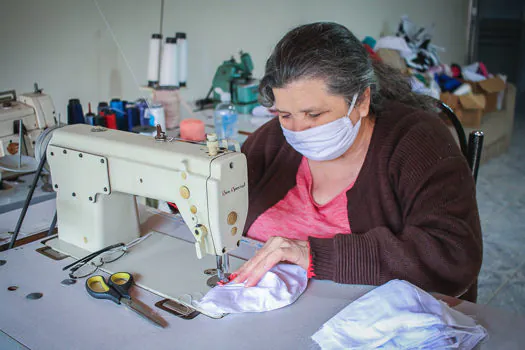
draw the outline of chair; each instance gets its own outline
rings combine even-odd
[[[436,100],[437,107],[439,108],[452,124],[457,134],[460,148],[468,163],[475,181],[477,180],[477,178],[480,162],[484,136],[483,132],[479,130],[472,131],[469,135],[468,144],[466,140],[465,132],[458,118],[451,108],[443,102],[439,100]]]
[[[463,154],[466,158],[475,181],[477,180],[477,176],[480,163],[484,135],[482,131],[478,130],[472,131],[469,135],[469,139],[467,144],[465,133],[460,121],[456,115],[450,107],[441,101],[437,100],[436,103],[438,107],[453,125],[457,134],[459,142],[459,145]],[[477,292],[478,280],[476,280],[463,295],[458,298],[475,302],[477,301]]]

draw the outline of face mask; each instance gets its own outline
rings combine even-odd
[[[355,141],[361,124],[361,119],[353,126],[349,117],[355,105],[357,98],[357,94],[355,94],[348,111],[347,115],[332,122],[301,131],[291,131],[281,126],[285,137],[288,143],[298,152],[309,159],[317,161],[323,161],[336,159],[345,153]]]

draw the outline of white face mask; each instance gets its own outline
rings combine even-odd
[[[288,143],[298,152],[309,159],[317,161],[323,161],[336,159],[345,153],[355,141],[361,124],[361,119],[353,126],[349,117],[355,105],[358,95],[355,94],[348,111],[347,115],[329,123],[314,127],[301,131],[291,131],[281,126],[284,135]]]

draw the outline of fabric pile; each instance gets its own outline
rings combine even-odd
[[[335,316],[324,324],[311,338],[323,349],[369,349],[373,348],[394,349],[445,349],[449,348],[466,349],[472,349],[488,335],[485,328],[477,324],[473,319],[450,307],[443,302],[439,301],[429,294],[408,282],[400,280],[392,280],[384,285],[376,288],[347,306]]]

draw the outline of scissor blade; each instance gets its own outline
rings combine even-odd
[[[125,305],[131,310],[138,314],[140,316],[149,321],[155,325],[163,328],[166,326],[166,322],[161,318],[148,309],[141,303],[125,298],[121,298],[120,302]]]

